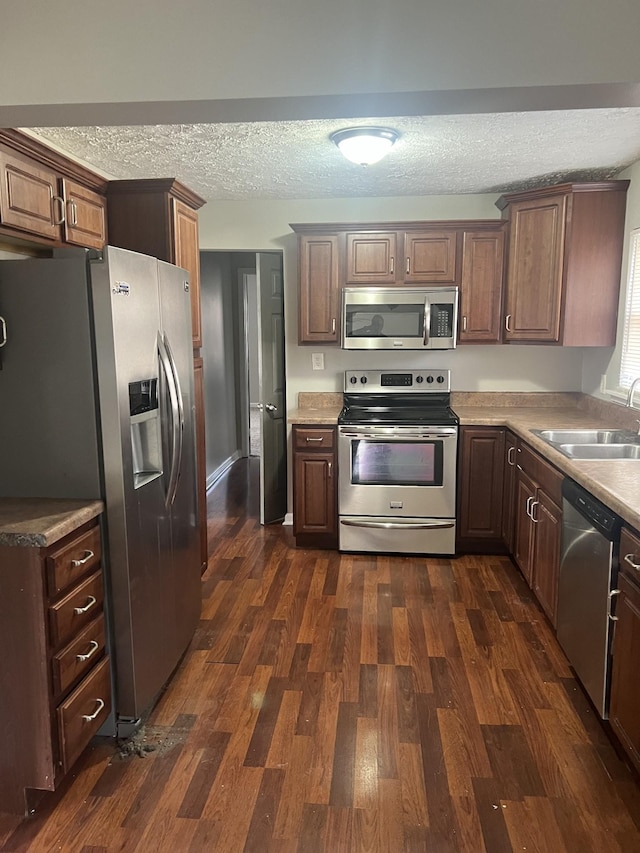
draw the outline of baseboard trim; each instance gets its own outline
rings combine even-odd
[[[206,480],[206,491],[209,491],[229,469],[234,462],[241,458],[241,454],[240,451],[236,451],[229,457],[208,476]]]

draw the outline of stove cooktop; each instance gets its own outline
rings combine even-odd
[[[345,405],[338,417],[338,424],[353,425],[373,424],[402,425],[457,425],[460,421],[455,413],[449,406],[411,406],[389,407],[385,408],[373,406]]]

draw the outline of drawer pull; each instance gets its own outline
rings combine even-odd
[[[97,602],[95,596],[90,596],[87,600],[87,604],[83,607],[74,607],[74,613],[79,615],[84,613],[91,609]]]
[[[99,714],[105,706],[103,699],[97,698],[98,707],[95,712],[91,715],[82,715],[82,719],[87,722],[95,720]]]
[[[90,641],[90,651],[86,654],[80,654],[76,655],[77,661],[86,661],[90,659],[95,653],[99,647],[99,643],[94,640]]]
[[[95,556],[93,551],[89,550],[85,550],[83,559],[77,560],[75,559],[70,562],[73,567],[78,567],[85,564]]]
[[[306,442],[323,442],[323,437],[306,437]]]
[[[637,571],[640,571],[640,564],[634,562],[633,559],[635,555],[631,553],[624,556],[624,561],[630,565],[634,569]]]

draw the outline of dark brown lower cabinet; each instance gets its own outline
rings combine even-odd
[[[513,556],[547,616],[555,628],[556,622],[557,592],[560,554],[562,512],[560,507],[562,474],[531,449],[526,443],[519,441],[516,449],[517,469],[515,491],[515,515]]]
[[[640,539],[623,528],[621,539],[620,557],[622,569],[618,577],[618,588],[620,592],[615,605],[616,616],[613,651],[612,680],[609,717],[610,724],[636,769],[640,772],[640,680],[638,669],[640,658],[640,571],[632,566],[640,566]]]
[[[297,546],[337,548],[337,477],[336,432],[335,427],[294,426],[293,431],[294,511],[293,530]]]
[[[512,554],[514,539],[516,472],[516,463],[515,458],[517,443],[516,436],[509,430],[505,430],[505,437],[503,492],[502,523],[502,538],[508,552]]]
[[[501,428],[487,427],[469,427],[463,426],[460,431],[459,475],[458,480],[457,551],[476,552],[504,552],[502,538],[503,485],[505,430]]]

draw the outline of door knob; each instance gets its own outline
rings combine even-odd
[[[277,406],[274,405],[270,403],[266,403],[264,407],[266,411],[271,412],[277,412]]]

